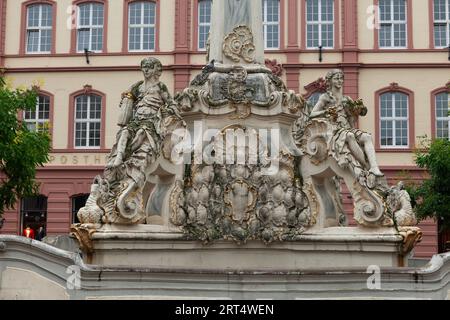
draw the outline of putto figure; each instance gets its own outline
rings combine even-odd
[[[317,103],[310,114],[309,118],[327,118],[331,123],[333,127],[333,137],[331,145],[331,149],[340,164],[346,158],[348,151],[363,165],[365,169],[376,176],[383,176],[383,174],[379,169],[376,159],[375,149],[373,143],[371,135],[368,133],[358,129],[354,125],[358,116],[365,116],[367,113],[367,109],[360,100],[355,101],[351,98],[343,95],[343,90],[344,74],[340,69],[335,69],[328,72],[326,76],[327,87],[327,92],[321,95]]]

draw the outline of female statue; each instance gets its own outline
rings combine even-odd
[[[333,136],[331,146],[332,151],[340,164],[343,159],[348,160],[348,152],[365,167],[365,169],[376,176],[383,176],[383,173],[380,171],[376,161],[376,157],[371,135],[354,127],[357,116],[367,114],[367,108],[363,105],[361,100],[354,101],[349,97],[343,95],[343,88],[344,74],[340,69],[335,69],[328,72],[326,76],[327,92],[321,95],[317,103],[310,114],[309,118],[317,118],[319,117],[326,118],[331,122],[333,129]]]
[[[136,223],[143,217],[143,211],[140,191],[144,186],[146,179],[147,169],[160,155],[165,133],[169,126],[180,119],[174,103],[165,84],[159,81],[162,71],[162,64],[158,59],[150,57],[142,60],[141,67],[145,80],[138,82],[122,95],[121,108],[121,113],[118,123],[121,128],[117,135],[117,142],[113,147],[107,164],[103,181],[103,202],[107,208],[111,198],[117,197],[116,208],[111,210],[105,209],[106,214],[111,211],[119,213],[119,220],[124,218]],[[110,213],[109,221],[115,221],[115,215]]]
[[[159,146],[161,141],[161,122],[164,115],[178,115],[176,109],[175,105],[165,84],[159,81],[162,71],[162,65],[160,61],[152,57],[141,60],[141,69],[144,75],[144,80],[133,85],[130,90],[124,93],[121,105],[121,114],[118,125],[122,127],[118,134],[118,141],[116,147],[115,154],[110,157],[115,159],[107,164],[111,168],[120,166],[124,161],[124,157],[129,156],[140,159],[139,153],[155,153]]]

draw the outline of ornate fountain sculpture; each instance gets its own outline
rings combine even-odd
[[[186,88],[172,99],[165,85],[159,81],[162,65],[156,58],[144,59],[141,65],[145,80],[135,84],[122,95],[120,129],[103,176],[95,179],[87,205],[77,213],[81,224],[73,226],[73,233],[90,254],[95,250],[92,239],[116,238],[149,240],[202,242],[227,241],[242,244],[251,241],[262,243],[302,243],[332,241],[334,236],[359,241],[355,230],[361,233],[361,241],[379,241],[378,234],[383,235],[396,246],[400,234],[404,243],[398,251],[403,255],[410,251],[421,236],[420,229],[412,227],[416,222],[406,191],[401,186],[389,187],[377,164],[371,136],[354,125],[358,116],[363,116],[368,112],[361,100],[355,101],[342,94],[344,76],[341,70],[331,70],[326,77],[328,89],[311,111],[301,96],[286,88],[282,80],[264,66],[261,8],[261,1],[239,0],[214,1],[208,56],[211,60]],[[340,191],[343,180],[350,191],[354,202],[354,217],[360,228],[344,228],[347,224]],[[373,231],[364,231],[367,226]]]
[[[328,72],[326,76],[327,92],[322,94],[310,114],[304,114],[296,124],[294,135],[298,146],[303,154],[302,158],[301,171],[305,181],[313,191],[308,193],[317,198],[319,214],[322,218],[321,227],[327,227],[338,225],[342,211],[339,199],[340,190],[336,178],[343,179],[351,193],[354,203],[354,217],[358,224],[371,227],[386,226],[385,227],[414,225],[416,222],[408,201],[396,201],[400,196],[400,190],[389,188],[383,174],[379,169],[371,135],[355,127],[358,116],[366,116],[367,108],[360,99],[356,101],[342,94],[343,89],[344,73],[337,69]],[[402,218],[396,219],[400,211]],[[401,196],[405,200],[404,189]]]
[[[127,91],[122,94],[120,117],[118,123],[120,129],[117,135],[117,140],[111,151],[103,176],[96,177],[86,204],[78,213],[78,217],[81,222],[95,228],[103,224],[136,224],[145,223],[147,216],[144,204],[148,199],[143,199],[144,188],[149,177],[153,172],[152,166],[162,154],[163,143],[170,143],[170,132],[177,127],[183,127],[184,123],[179,115],[175,104],[171,97],[165,84],[159,81],[162,71],[162,64],[155,58],[145,58],[141,63],[141,68],[145,79],[136,83]]]

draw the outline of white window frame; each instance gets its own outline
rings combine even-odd
[[[438,128],[438,121],[447,121],[449,127],[447,140],[448,138],[450,141],[450,115],[449,115],[446,117],[438,117],[437,112],[437,99],[439,95],[443,94],[447,94],[448,102],[448,109],[446,110],[450,111],[450,94],[447,92],[441,92],[435,95],[434,104],[434,110],[436,118],[435,126],[436,130],[436,138],[438,138],[437,134]]]
[[[53,11],[54,9],[52,5],[41,3],[33,4],[27,7],[27,15],[26,36],[25,49],[27,54],[47,54],[51,53],[52,48],[53,36],[52,31],[54,23],[53,18]],[[39,31],[38,42],[38,51],[28,51],[28,45],[29,31]],[[35,6],[39,7],[39,25],[36,27],[29,27],[29,20],[30,8]],[[49,30],[51,31],[50,36],[51,34],[50,43],[50,51],[41,51],[41,47],[42,31]],[[42,12],[45,5],[51,8],[52,22],[52,26],[42,26]]]
[[[85,95],[83,94],[75,97],[74,106],[74,134],[73,141],[75,149],[101,149],[102,122],[102,118],[104,110],[102,110],[103,98],[102,96],[95,94],[89,94]],[[76,146],[76,129],[77,123],[87,123],[86,140],[86,146]],[[90,146],[90,139],[91,131],[90,124],[92,123],[100,123],[100,141],[99,146]],[[87,118],[83,119],[77,119],[77,99],[85,96],[87,97]],[[93,119],[90,118],[91,104],[91,96],[100,97],[100,107],[101,105],[100,114],[100,118],[98,119],[95,118]]]
[[[380,117],[379,122],[379,142],[380,148],[385,149],[408,149],[411,143],[409,134],[411,129],[409,124],[410,108],[410,99],[409,95],[403,92],[397,91],[392,91],[388,92],[385,92],[379,96],[379,113]],[[406,96],[407,108],[407,117],[399,117],[395,116],[395,93],[399,93]],[[406,121],[407,127],[407,136],[406,134],[407,142],[406,146],[399,145],[395,145],[396,141],[396,121]],[[382,121],[390,121],[393,123],[392,130],[392,137],[393,145],[382,145]],[[384,94],[392,94],[392,117],[383,117],[381,110],[381,99]]]
[[[280,35],[280,0],[275,1],[278,3],[277,21],[273,21],[269,22],[267,18],[267,16],[268,10],[267,12],[268,1],[266,0],[262,0],[263,2],[263,26],[264,42],[264,46],[265,50],[278,50],[280,47],[280,40],[281,42]],[[277,26],[278,46],[276,47],[268,47],[267,44],[267,32],[268,26]]]
[[[306,23],[305,33],[306,33],[305,39],[306,43],[305,42],[306,49],[313,50],[317,50],[319,47],[308,47],[308,25],[319,25],[318,34],[318,40],[320,46],[321,44],[323,49],[332,49],[336,46],[335,39],[335,10],[334,11],[335,5],[334,0],[332,1],[332,5],[333,21],[322,21],[322,0],[318,0],[318,21],[308,21],[308,0],[302,0],[306,2],[305,19]],[[323,46],[322,41],[322,25],[332,25],[333,34],[332,38],[333,44],[331,47],[327,46]]]
[[[450,45],[450,0],[446,0],[445,9],[446,15],[445,20],[435,20],[435,10],[434,12],[435,4],[435,0],[433,2],[433,33],[434,47],[438,49],[448,48]],[[436,24],[445,24],[446,26],[446,33],[447,45],[445,46],[436,46],[435,27]]]
[[[43,94],[39,94],[37,98],[36,104],[36,108],[32,111],[26,110],[23,111],[23,121],[27,124],[34,124],[37,132],[44,132],[46,127],[45,124],[50,124],[51,102],[51,98],[48,96]],[[49,111],[49,117],[43,119],[39,118],[39,112],[41,108],[39,99],[42,98],[48,99]],[[26,116],[26,112],[35,112],[35,117],[31,119],[27,119]]]
[[[156,3],[152,1],[140,1],[136,2],[128,3],[128,52],[154,52],[156,47],[156,22],[157,16],[156,7]],[[130,20],[131,14],[130,6],[137,3],[141,4],[141,19],[140,17],[141,24],[131,24]],[[144,32],[143,32],[145,28],[153,28],[154,35],[154,41],[152,49],[143,49],[144,45]],[[130,49],[131,39],[130,35],[131,33],[131,28],[139,28],[141,32],[140,33],[140,49]],[[154,15],[155,15],[153,24],[144,24],[144,3],[148,3],[153,6],[154,11]]]
[[[200,47],[200,28],[203,27],[209,27],[209,31],[211,27],[212,6],[212,1],[210,0],[199,0],[198,2],[198,6],[197,10],[198,14],[198,21],[197,34],[198,32],[197,39],[197,47],[198,51],[206,51],[206,43],[208,42],[205,42],[205,46],[204,48]],[[200,6],[203,1],[203,3],[208,2],[210,2],[211,8],[210,22],[209,23],[200,21]]]
[[[81,50],[78,49],[79,41],[79,31],[82,29],[89,29],[89,46],[88,50],[93,52],[100,53],[104,51],[105,37],[108,35],[105,35],[105,9],[103,4],[97,3],[88,2],[77,5],[77,36],[76,49],[78,53],[83,53],[85,49]],[[102,30],[102,50],[92,50],[92,34],[93,36],[92,29],[99,29],[100,27]],[[103,25],[93,25],[93,5],[99,5],[103,6]],[[80,6],[87,5],[89,6],[89,25],[85,25],[81,26]]]
[[[378,15],[379,15],[378,19],[380,27],[377,32],[378,32],[378,47],[381,49],[406,49],[408,46],[408,4],[406,0],[404,0],[405,8],[405,20],[393,20],[394,10],[394,0],[386,0],[390,2],[390,6],[391,20],[381,20],[381,10],[378,10]],[[400,25],[403,24],[405,25],[405,46],[394,46],[395,40],[394,24]],[[391,25],[391,46],[381,46],[381,25]]]

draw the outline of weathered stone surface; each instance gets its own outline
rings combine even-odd
[[[304,270],[280,268],[281,269],[244,271],[236,268],[226,270],[202,268],[197,270],[182,268],[129,268],[93,266],[86,265],[78,255],[60,250],[39,242],[16,236],[0,236],[0,242],[6,243],[7,250],[0,252],[0,279],[10,278],[12,269],[20,273],[20,283],[28,283],[19,286],[18,281],[0,280],[0,299],[32,299],[37,298],[82,300],[89,299],[146,299],[150,300],[167,299],[352,299],[447,299],[450,288],[450,253],[435,256],[423,268],[393,268],[381,267],[380,277],[381,285],[379,289],[369,289],[367,285],[368,278],[374,273],[366,268],[316,269]],[[69,278],[74,282],[74,270],[79,270],[79,287],[75,290],[69,289],[67,285]],[[38,278],[42,283],[34,282]],[[72,271],[66,272],[70,266]]]
[[[210,45],[210,61],[188,87],[172,99],[165,85],[159,81],[162,70],[161,62],[154,58],[143,59],[141,66],[145,79],[133,85],[123,96],[119,121],[120,129],[103,176],[96,178],[87,205],[78,214],[82,224],[73,226],[71,230],[90,260],[101,264],[118,262],[131,265],[165,266],[164,261],[185,261],[193,266],[198,261],[207,261],[207,267],[218,268],[238,257],[242,267],[257,267],[261,262],[256,252],[261,252],[276,264],[266,266],[276,268],[277,254],[272,248],[297,248],[291,261],[287,253],[281,260],[293,267],[323,266],[332,261],[339,267],[361,266],[368,261],[376,263],[376,256],[382,266],[400,266],[421,237],[407,193],[401,184],[390,188],[378,166],[371,135],[355,127],[356,118],[366,115],[367,109],[362,102],[343,95],[344,73],[340,70],[330,70],[325,79],[327,90],[311,110],[301,95],[287,89],[283,81],[264,65],[261,20],[261,1],[251,0],[214,1]],[[343,181],[352,194],[357,228],[348,228],[339,190]],[[356,250],[337,245],[349,241],[364,249]],[[161,247],[155,254],[150,247],[156,240]],[[199,250],[204,244],[211,244],[213,248]],[[226,250],[220,250],[220,246],[228,246]]]
[[[226,0],[222,1],[213,1],[212,14],[213,17],[210,32],[210,37],[209,60],[214,60],[225,65],[229,65],[237,63],[246,65],[256,63],[264,66],[264,51],[262,21],[262,2],[257,0]],[[248,30],[251,34],[251,41],[248,40],[249,36]]]
[[[303,154],[301,168],[302,175],[310,186],[309,199],[311,204],[316,202],[316,207],[322,220],[318,226],[327,227],[339,224],[339,218],[334,214],[342,211],[339,196],[339,184],[332,180],[338,177],[343,179],[351,193],[354,203],[354,217],[359,225],[378,227],[383,226],[392,228],[395,224],[399,226],[414,226],[417,222],[411,207],[409,196],[401,185],[389,188],[383,175],[378,167],[371,135],[355,127],[355,123],[359,115],[363,116],[367,113],[367,109],[361,100],[353,101],[350,97],[342,95],[344,76],[342,70],[332,70],[326,75],[327,92],[321,95],[318,102],[310,113],[306,112],[299,119],[294,130],[294,135],[297,144]],[[331,216],[326,215],[331,212]]]

